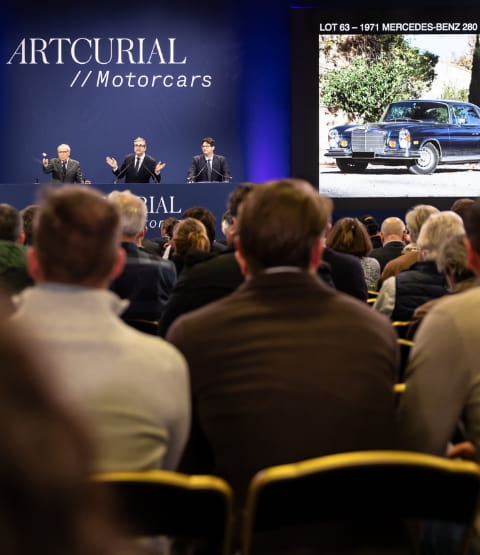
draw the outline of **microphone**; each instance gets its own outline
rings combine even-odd
[[[146,169],[149,174],[154,180],[157,184],[158,183],[160,182],[159,178],[155,173],[151,171],[149,167],[145,164],[145,159],[144,162],[142,165]]]
[[[205,163],[205,164],[198,173],[192,176],[188,177],[187,178],[187,183],[191,183],[195,181],[200,175],[207,167],[207,163]]]
[[[221,177],[223,182],[228,182],[233,178],[230,176],[222,174],[219,172],[212,166],[212,172],[214,172]]]
[[[133,162],[133,159],[129,164],[125,165],[127,166],[117,174],[116,175],[117,179],[121,179],[125,174],[128,169],[132,166]]]
[[[47,153],[43,152],[42,153],[42,158],[47,158]]]

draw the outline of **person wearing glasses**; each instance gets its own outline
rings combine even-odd
[[[125,183],[148,183],[151,178],[158,184],[161,180],[161,172],[167,164],[161,161],[157,162],[154,158],[146,154],[147,145],[145,138],[137,137],[134,141],[134,153],[127,155],[124,160],[120,168],[115,158],[107,156],[106,161],[111,168],[117,179],[121,179],[125,176]]]
[[[231,179],[230,171],[226,157],[214,153],[215,149],[215,140],[210,137],[202,138],[201,145],[202,154],[193,156],[187,175],[187,183],[198,182],[229,182]]]
[[[60,144],[57,148],[58,157],[49,159],[45,155],[42,159],[43,171],[45,173],[51,173],[51,184],[68,183],[90,183],[90,181],[85,180],[79,162],[76,160],[70,158],[70,154],[71,150],[69,145],[65,144]]]

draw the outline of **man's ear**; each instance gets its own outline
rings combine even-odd
[[[242,249],[238,236],[236,236],[234,240],[235,250],[235,257],[243,276],[247,278],[251,275],[248,267],[248,263]]]
[[[318,238],[315,242],[312,247],[310,258],[309,271],[312,273],[316,273],[321,263],[325,246],[325,238],[322,234],[322,236]]]
[[[118,277],[123,271],[125,266],[126,258],[126,253],[123,248],[119,246],[116,254],[114,263],[111,272],[110,270],[109,278],[112,280]]]
[[[35,282],[39,282],[43,280],[44,276],[38,257],[37,250],[33,247],[28,247],[26,254],[27,260],[27,266],[28,272],[32,278]]]
[[[17,243],[24,245],[25,243],[26,238],[26,234],[24,230],[22,230],[17,240]]]
[[[145,237],[147,230],[147,229],[145,226],[137,235],[135,238],[135,242],[137,246],[142,246],[143,241]]]

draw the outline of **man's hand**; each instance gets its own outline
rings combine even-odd
[[[476,448],[472,443],[468,441],[464,441],[453,445],[448,449],[446,454],[448,458],[458,458],[475,461],[476,459]]]
[[[155,168],[155,173],[158,174],[165,168],[166,164],[165,162],[158,162]]]
[[[118,165],[116,159],[112,157],[107,156],[106,158],[106,162],[113,170],[117,169]]]

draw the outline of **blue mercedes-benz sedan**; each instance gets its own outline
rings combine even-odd
[[[375,123],[342,125],[330,129],[328,135],[328,149],[325,156],[334,158],[339,169],[344,172],[363,172],[369,164],[393,165],[395,166],[406,165],[413,174],[429,174],[434,172],[440,164],[451,164],[480,162],[480,108],[472,103],[449,100],[405,100],[392,103],[388,106],[379,122]]]

